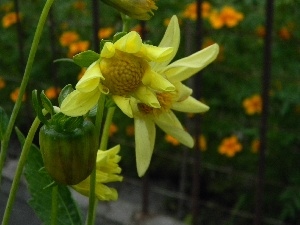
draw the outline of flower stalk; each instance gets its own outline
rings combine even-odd
[[[96,168],[95,168],[90,176],[90,188],[89,201],[89,205],[87,221],[86,225],[94,225],[95,223],[95,213],[97,201],[95,193],[96,179]],[[107,149],[107,145],[109,137],[109,129],[112,122],[113,116],[115,111],[115,107],[110,107],[108,110],[106,117],[105,123],[103,128],[103,132],[101,138],[100,145],[99,149]],[[101,99],[101,97],[99,101],[100,103]]]
[[[90,175],[90,188],[89,201],[88,214],[86,224],[89,225],[93,225],[95,222],[95,214],[96,202],[97,202],[95,193],[96,181],[96,166],[94,166],[94,168],[91,174]],[[96,136],[100,138],[102,120],[103,120],[104,107],[105,103],[105,96],[103,95],[101,95],[99,99],[98,104],[96,118],[95,124],[96,128],[96,132],[97,132]]]

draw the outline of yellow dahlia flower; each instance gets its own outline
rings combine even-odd
[[[155,125],[159,126],[163,131],[177,139],[180,142],[188,147],[193,147],[194,141],[192,137],[183,127],[172,110],[190,113],[199,113],[207,111],[209,107],[200,102],[191,96],[192,90],[183,84],[181,82],[195,74],[205,67],[217,57],[219,50],[218,44],[214,44],[187,57],[178,60],[170,64],[166,61],[152,64],[152,70],[167,78],[176,88],[176,90],[172,92],[156,92],[156,95],[161,107],[157,108],[152,107],[141,102],[137,99],[131,98],[130,102],[133,113],[135,130],[136,159],[138,175],[143,176],[149,166],[154,147],[156,130]],[[173,16],[163,39],[159,46],[160,47],[172,47],[176,50],[171,54],[175,55],[179,45],[180,35],[179,26],[177,18]]]
[[[169,62],[173,56],[173,51],[172,47],[157,47],[143,43],[141,38],[137,32],[131,31],[114,43],[110,42],[106,42],[100,54],[100,58],[89,66],[85,73],[76,86],[76,90],[69,94],[62,103],[61,107],[61,111],[68,116],[78,116],[83,115],[89,111],[92,107],[96,105],[101,94],[111,94],[113,99],[120,109],[132,118],[132,112],[130,112],[129,99],[130,96],[137,98],[140,101],[154,108],[159,108],[160,106],[154,91],[174,91],[175,87],[164,77],[152,70],[150,63],[155,62],[160,63],[165,62]]]
[[[96,195],[99,200],[104,201],[117,200],[118,196],[117,190],[109,187],[104,184],[110,182],[122,181],[123,177],[119,175],[121,171],[121,169],[118,164],[121,158],[119,155],[117,155],[120,150],[120,146],[118,145],[106,151],[98,150],[97,154],[96,165],[96,186],[95,191]],[[72,186],[73,189],[85,196],[89,196],[90,190],[90,176],[78,184]]]

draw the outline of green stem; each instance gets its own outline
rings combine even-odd
[[[8,225],[9,220],[15,198],[20,181],[24,166],[26,162],[27,158],[33,139],[41,121],[37,118],[35,118],[26,138],[23,146],[19,161],[17,167],[16,171],[12,184],[9,195],[2,222],[2,225]]]
[[[1,185],[2,172],[4,165],[7,153],[8,146],[10,138],[16,119],[21,106],[22,100],[29,80],[34,60],[43,29],[45,23],[50,9],[54,1],[55,0],[47,0],[45,4],[38,23],[32,44],[28,58],[23,77],[20,87],[18,98],[14,106],[4,138],[1,144],[0,161],[0,183]]]
[[[123,26],[122,31],[125,32],[129,32],[130,30],[130,17],[122,13],[121,12],[122,23],[123,21]]]
[[[96,130],[98,132],[97,134],[97,138],[98,136],[100,141],[100,136],[102,123],[104,111],[105,105],[105,95],[103,94],[101,94],[99,99],[98,104],[97,113],[95,122]]]
[[[54,185],[52,188],[52,199],[51,216],[51,225],[57,225],[58,209],[58,185]]]
[[[89,201],[88,214],[86,224],[90,225],[94,224],[95,213],[96,203],[95,186],[96,188],[96,168],[95,166],[91,174],[90,175],[90,186]],[[105,100],[105,95],[103,94],[102,93],[99,99],[95,124],[96,127],[97,137],[100,137],[102,121],[103,120],[103,116]]]
[[[96,171],[94,170],[91,175],[90,185],[90,196],[89,208],[87,225],[94,225],[95,223],[95,219],[96,211],[95,213],[96,208],[97,200],[95,197],[95,192],[96,176]],[[114,116],[115,107],[110,107],[108,110],[106,117],[105,123],[103,129],[103,131],[100,144],[100,149],[102,150],[106,150],[107,148],[108,141],[109,137],[109,132],[110,126],[112,122],[113,114]],[[94,198],[94,202],[92,207],[91,205],[91,196],[93,196]],[[92,182],[94,182],[94,186],[92,187]],[[92,181],[92,176],[95,176],[93,177],[94,181]],[[93,192],[92,189],[93,187]]]
[[[107,148],[108,141],[109,137],[109,132],[110,126],[112,122],[113,116],[115,111],[115,107],[110,107],[108,110],[105,122],[103,129],[103,132],[102,137],[100,143],[100,149],[102,150],[106,150]]]

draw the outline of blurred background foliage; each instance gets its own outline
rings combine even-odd
[[[200,143],[203,152],[201,178],[201,200],[217,205],[215,213],[204,207],[201,214],[204,221],[211,221],[204,224],[217,224],[212,221],[226,220],[230,224],[245,224],[245,220],[233,220],[233,216],[223,213],[222,208],[251,213],[254,207],[255,179],[257,168],[259,143],[259,128],[262,102],[261,97],[261,83],[265,29],[264,1],[252,0],[234,1],[211,0],[203,2],[202,13],[204,27],[203,40],[203,48],[217,42],[220,46],[220,54],[216,60],[203,71],[203,98],[200,100],[210,106],[210,111],[203,115],[202,128],[203,134],[195,139]],[[268,120],[268,143],[266,169],[266,177],[265,216],[293,224],[300,224],[300,125],[299,121],[300,111],[300,31],[299,23],[300,17],[300,0],[276,0],[275,11],[272,56],[272,75],[270,94],[270,114]],[[38,50],[28,89],[17,125],[24,130],[28,129],[34,116],[31,104],[30,92],[34,89],[45,90],[46,95],[56,104],[59,91],[67,84],[75,85],[84,71],[75,64],[64,62],[53,63],[54,59],[69,58],[82,51],[92,48],[92,18],[90,1],[76,0],[57,0],[53,7]],[[36,26],[44,1],[40,0],[2,0],[0,4],[0,15],[2,22],[0,29],[0,105],[9,114],[18,95],[18,87],[20,83]],[[162,0],[157,2],[158,9],[152,19],[146,22],[146,37],[156,46],[161,39],[171,16],[175,14],[179,17],[182,34],[182,41],[176,58],[180,58],[200,50],[196,45],[196,13],[195,1]],[[166,181],[170,189],[177,190],[183,155],[187,153],[190,158],[192,150],[187,150],[173,138],[158,131],[155,154],[148,174],[155,182]],[[122,144],[122,167],[125,176],[136,177],[134,149],[134,136],[132,120],[117,112],[111,128],[111,142]],[[98,33],[99,39],[109,39],[122,28],[122,21],[117,11],[100,2],[100,28]],[[186,181],[186,193],[190,195],[191,176],[188,171]],[[134,19],[131,23],[132,30],[141,31],[141,24]],[[176,204],[166,203],[172,213],[176,208]],[[180,115],[183,122],[194,115]],[[189,208],[188,203],[184,214],[188,222]],[[16,13],[16,1],[20,11]],[[20,25],[16,22],[19,14]],[[187,163],[189,171],[191,165]]]

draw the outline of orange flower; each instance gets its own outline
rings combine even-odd
[[[50,100],[53,99],[57,98],[60,92],[60,89],[56,87],[52,87],[54,86],[50,87],[45,91],[45,94]]]
[[[290,30],[286,27],[282,27],[279,31],[279,35],[282,40],[290,40],[292,35]]]
[[[106,39],[110,37],[114,31],[114,28],[110,27],[105,27],[107,28],[100,28],[98,32],[98,35],[99,39]]]
[[[198,143],[200,147],[201,152],[202,151],[206,151],[207,149],[207,144],[206,139],[204,135],[200,135],[198,139]]]
[[[246,114],[251,115],[257,114],[261,113],[262,109],[262,100],[260,95],[257,94],[252,96],[248,98],[246,98],[243,102],[243,106],[246,112]]]
[[[132,125],[130,125],[126,127],[126,134],[129,136],[134,136],[134,126]]]
[[[220,145],[219,144],[218,152],[223,155],[226,155],[227,157],[231,157],[235,156],[236,153],[241,151],[242,150],[242,146],[239,142],[237,137],[234,134],[233,136],[223,139]]]
[[[5,80],[1,77],[0,78],[0,90],[4,88],[6,85],[6,84]]]
[[[257,153],[259,150],[260,144],[260,140],[256,139],[254,141],[253,139],[251,146],[251,150],[253,153]]]
[[[139,24],[138,24],[132,28],[131,31],[135,31],[139,33],[141,35],[142,30],[142,26]]]
[[[196,20],[197,18],[197,3],[195,2],[188,4],[184,12],[183,13],[183,17],[192,20]],[[211,6],[209,2],[205,1],[202,4],[201,9],[202,17],[204,18],[208,18],[209,15],[211,10]]]
[[[18,98],[19,94],[19,88],[16,88],[12,93],[11,91],[10,97],[13,102],[16,102]],[[23,101],[27,100],[26,99],[26,97],[24,93],[22,100]]]
[[[81,10],[82,11],[86,9],[86,3],[85,2],[81,0],[77,0],[77,1],[73,3],[73,7],[78,10]]]
[[[80,41],[72,43],[69,45],[69,49],[68,56],[71,57],[72,57],[77,54],[84,51],[88,50],[89,45],[89,41]]]
[[[227,25],[229,27],[233,27],[237,25],[242,19],[243,21],[244,16],[243,14],[237,11],[233,8],[228,6],[225,6],[221,11],[221,13],[220,13],[225,25]]]
[[[237,11],[233,8],[229,6],[224,6],[219,13],[217,10],[210,14],[210,17],[209,17],[211,25],[214,27],[212,28],[218,29],[222,28],[224,26],[231,28],[235,26],[242,20],[243,20],[244,16],[243,14]]]
[[[74,31],[67,31],[65,32],[61,35],[59,40],[61,45],[65,47],[65,46],[69,46],[70,45],[74,42],[78,40],[79,40],[79,35]]]
[[[2,26],[5,28],[7,28],[17,23],[18,19],[18,16],[20,20],[20,14],[18,14],[15,12],[9,12],[11,13],[7,13],[2,19]]]
[[[211,24],[214,29],[219,29],[223,27],[224,26],[224,22],[218,11],[214,10],[211,14],[210,13],[209,20]]]
[[[109,135],[110,137],[114,135],[118,130],[118,128],[113,122],[110,126],[109,131]]]
[[[180,144],[180,142],[172,136],[168,134],[165,135],[165,140],[169,143],[175,146],[181,145]]]
[[[257,36],[263,38],[265,36],[266,32],[265,27],[263,26],[259,26],[256,28],[256,32]]]

